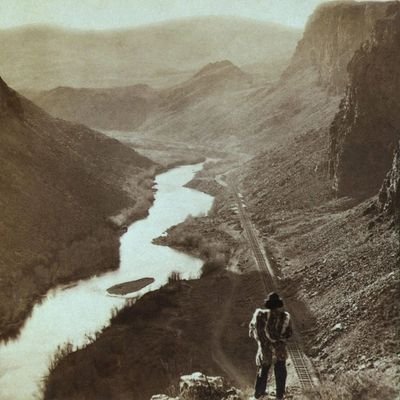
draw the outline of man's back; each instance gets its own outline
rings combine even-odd
[[[257,309],[254,314],[249,326],[250,335],[263,344],[268,341],[272,343],[279,341],[283,341],[289,338],[292,334],[292,330],[290,320],[290,314],[280,308],[271,310],[267,309]]]
[[[286,341],[292,334],[290,313],[283,311],[283,302],[277,293],[271,293],[265,303],[265,309],[260,308],[256,310],[249,325],[249,336],[254,338],[258,344],[258,348],[256,356],[256,364],[258,368],[255,386],[255,391],[254,398],[258,399],[266,393],[268,376],[268,372],[274,360],[274,367],[276,383],[276,398],[282,400],[285,392],[287,372],[286,367],[287,352],[286,345]]]

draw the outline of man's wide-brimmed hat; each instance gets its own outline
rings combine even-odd
[[[269,294],[268,299],[265,300],[265,307],[269,309],[274,309],[278,308],[283,307],[283,302],[279,295],[277,293],[273,292]]]

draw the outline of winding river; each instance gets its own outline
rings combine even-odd
[[[74,286],[57,288],[48,292],[43,302],[35,306],[31,316],[26,322],[18,339],[0,346],[0,400],[23,400],[38,399],[41,381],[48,369],[49,362],[59,346],[68,342],[76,347],[83,346],[88,342],[88,338],[108,324],[113,310],[122,308],[127,298],[107,296],[106,289],[113,285],[146,277],[153,277],[156,281],[134,295],[140,295],[150,290],[155,290],[166,282],[171,271],[179,271],[184,278],[194,278],[198,276],[202,265],[202,261],[169,248],[152,244],[152,239],[161,235],[170,227],[183,221],[190,214],[194,216],[208,212],[212,205],[213,197],[195,190],[183,187],[203,166],[202,164],[177,167],[156,177],[156,186],[157,190],[154,203],[145,219],[133,223],[121,238],[120,253],[121,261],[119,270],[79,282]]]

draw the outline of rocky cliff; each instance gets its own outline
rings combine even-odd
[[[391,165],[393,153],[400,134],[400,68],[400,4],[391,4],[388,8],[386,17],[378,21],[369,40],[365,41],[355,54],[348,66],[349,76],[349,82],[344,99],[330,129],[330,172],[335,190],[339,196],[346,196],[367,197],[377,193]]]
[[[342,93],[346,85],[347,79],[347,65],[354,53],[369,36],[377,19],[383,17],[390,2],[381,3],[377,2],[354,2],[337,1],[324,4],[318,7],[309,20],[302,39],[298,44],[294,55],[288,68],[284,74],[285,78],[305,69],[314,69],[319,83],[334,93]]]
[[[389,171],[382,187],[379,194],[379,200],[380,208],[385,212],[391,215],[394,215],[397,223],[400,223],[400,140],[398,143],[397,149],[395,153],[391,170]]]
[[[144,187],[151,174],[147,171],[154,163],[119,143],[85,127],[54,119],[10,88],[0,78],[0,295],[0,338],[15,334],[36,300],[56,284],[87,277],[98,272],[118,267],[119,253],[119,233],[109,218],[125,209],[146,211],[152,196],[151,188]]]
[[[22,115],[23,113],[22,107],[17,95],[13,90],[9,88],[5,82],[0,78],[0,118],[10,114],[17,115]]]

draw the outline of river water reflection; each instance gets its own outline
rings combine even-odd
[[[60,345],[69,342],[76,346],[82,346],[87,342],[87,338],[107,325],[113,309],[122,307],[125,303],[125,298],[108,296],[105,290],[112,285],[145,277],[153,277],[156,281],[137,293],[141,294],[156,289],[165,283],[171,271],[179,271],[184,278],[193,278],[198,276],[202,265],[202,261],[169,248],[152,244],[152,239],[158,237],[170,227],[183,221],[189,215],[195,216],[209,211],[213,201],[212,197],[198,191],[183,187],[193,177],[196,172],[202,169],[202,164],[174,168],[156,177],[156,186],[157,190],[154,203],[147,218],[133,223],[121,238],[120,254],[121,258],[120,269],[79,282],[76,286],[51,290],[42,304],[36,305],[31,316],[27,321],[18,339],[0,347],[0,400],[28,400],[37,398],[39,385],[48,368],[49,361]]]

